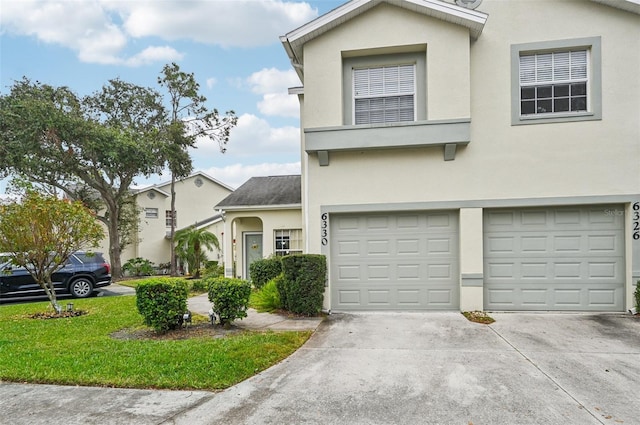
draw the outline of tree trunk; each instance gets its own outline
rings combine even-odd
[[[176,181],[174,173],[172,171],[171,180],[171,184],[170,188],[171,194],[171,216],[170,239],[170,262],[171,266],[170,271],[171,276],[177,276],[176,258],[175,251],[175,224],[176,219],[175,206],[175,181]]]
[[[106,203],[109,214],[108,219],[109,250],[110,263],[112,279],[117,280],[122,277],[121,252],[120,242],[118,228],[118,221],[120,209],[117,202],[110,198]]]

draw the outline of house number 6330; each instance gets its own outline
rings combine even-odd
[[[328,245],[328,214],[324,212],[321,216],[321,244],[324,246]]]
[[[633,211],[632,212],[633,217],[632,228],[632,236],[634,240],[640,240],[640,202],[635,202],[632,207]]]

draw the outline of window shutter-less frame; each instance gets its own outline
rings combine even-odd
[[[392,122],[415,121],[415,65],[403,65],[367,68],[353,69],[354,111],[354,124],[379,124]]]
[[[588,66],[588,54],[586,49],[581,50],[563,51],[544,53],[534,53],[521,55],[519,59],[519,71],[521,115],[532,115],[552,113],[578,112],[587,110]]]

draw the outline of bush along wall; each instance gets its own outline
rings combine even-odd
[[[314,254],[300,254],[287,256],[282,258],[283,275],[283,284],[285,296],[283,300],[281,295],[281,301],[287,310],[297,314],[312,316],[319,314],[322,309],[327,269],[325,256]]]
[[[136,305],[139,313],[143,316],[144,322],[147,326],[153,327],[158,332],[165,332],[179,327],[182,323],[183,315],[187,310],[188,286],[184,279],[176,278],[150,278],[139,283],[136,287]]]
[[[640,314],[640,280],[636,282],[635,298],[636,302],[636,313],[639,314]]]
[[[282,266],[281,257],[276,257],[278,256],[254,261],[249,267],[249,271],[251,280],[256,289],[260,289],[269,281],[275,278],[282,273]]]
[[[219,277],[217,278],[210,278],[206,279],[208,287],[208,297],[213,305],[212,310],[220,320],[220,324],[225,325],[229,324],[236,319],[241,319],[247,316],[247,312],[251,290],[251,283],[245,280],[232,278]]]

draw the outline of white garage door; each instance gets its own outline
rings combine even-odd
[[[624,287],[624,210],[622,206],[590,206],[537,209],[506,209],[486,210],[484,218],[484,305],[486,310],[547,310],[570,311],[623,311]]]
[[[458,217],[456,212],[405,212],[401,213],[359,214],[330,215],[330,246],[331,256],[330,277],[332,309],[341,311],[356,310],[398,310],[457,309],[459,304],[458,235]]]

